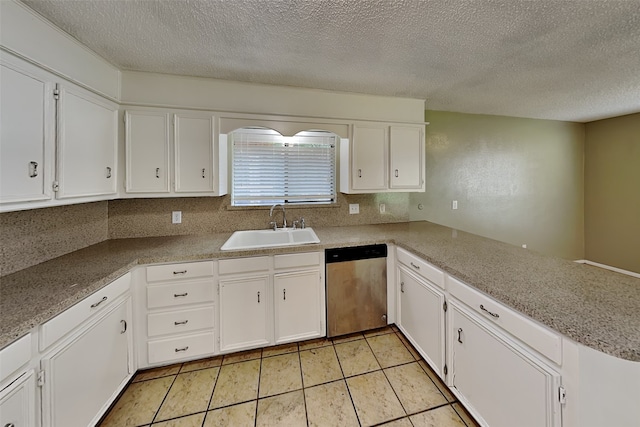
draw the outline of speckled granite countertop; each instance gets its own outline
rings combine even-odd
[[[139,264],[189,261],[266,254],[302,252],[333,247],[377,243],[393,243],[414,253],[468,284],[574,340],[587,346],[624,359],[640,362],[640,279],[540,254],[514,246],[427,222],[413,222],[396,224],[314,228],[321,241],[318,245],[250,251],[219,251],[231,233],[205,235],[123,239],[109,240],[1,278],[0,283],[0,349]]]

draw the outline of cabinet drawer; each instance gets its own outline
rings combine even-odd
[[[210,278],[209,280],[150,286],[147,287],[147,304],[148,308],[152,308],[177,306],[189,304],[210,302],[214,300],[214,283]]]
[[[44,350],[56,341],[81,324],[92,315],[104,309],[112,301],[129,290],[130,286],[130,273],[127,273],[106,286],[42,325],[40,332],[40,350]]]
[[[201,308],[168,312],[148,314],[148,336],[151,337],[168,334],[189,332],[202,329],[213,328],[214,324],[214,308],[212,306]]]
[[[562,352],[561,337],[522,315],[508,308],[451,276],[447,277],[447,286],[450,294],[469,306],[484,318],[489,320],[556,363],[561,365],[562,359]]]
[[[188,279],[203,277],[213,277],[213,261],[207,261],[205,262],[184,263],[150,266],[146,267],[146,272],[147,282],[153,282],[173,280]]]
[[[444,289],[444,273],[435,267],[425,261],[405,250],[401,248],[397,248],[397,260],[408,267],[412,271],[422,277],[430,281],[443,289]]]
[[[28,362],[31,358],[31,334],[27,334],[0,351],[0,383],[6,378]]]
[[[320,254],[317,252],[312,252],[308,253],[292,254],[282,255],[278,255],[274,256],[274,265],[275,269],[294,268],[299,267],[314,266],[318,266],[320,262]]]
[[[207,332],[188,336],[158,340],[148,341],[148,362],[151,364],[166,362],[186,358],[193,358],[214,353],[214,336],[213,332]]]
[[[269,256],[264,256],[262,257],[256,257],[220,260],[219,263],[219,274],[233,274],[269,270]]]

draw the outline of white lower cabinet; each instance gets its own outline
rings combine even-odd
[[[320,275],[317,269],[275,274],[274,278],[275,302],[275,340],[276,344],[296,341],[323,336],[322,326],[321,297],[321,289],[319,285]]]
[[[445,349],[445,319],[443,307],[445,300],[444,291],[423,278],[413,273],[402,265],[397,268],[397,278],[399,285],[399,307],[397,317],[397,324],[399,328],[412,343],[438,375],[443,376]]]
[[[560,375],[529,351],[522,347],[487,321],[479,317],[453,298],[449,302],[449,326],[450,370],[449,384],[474,416],[486,425],[493,427],[544,427],[561,426],[561,409],[558,397],[558,391],[560,384]]]
[[[0,426],[9,427],[31,427],[37,425],[35,419],[35,384],[33,371],[29,371],[5,388],[0,391]]]
[[[264,275],[233,279],[220,279],[220,351],[227,352],[248,348],[264,346],[271,344],[271,337],[269,325],[269,316],[272,311],[268,308],[271,302],[269,295],[269,275]]]
[[[44,426],[61,427],[86,426],[95,423],[104,412],[120,389],[124,386],[132,373],[132,341],[130,337],[131,309],[131,298],[127,297],[116,305],[107,309],[84,327],[41,358],[41,377],[39,381],[44,382],[42,391],[43,419]]]

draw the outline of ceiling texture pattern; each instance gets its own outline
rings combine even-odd
[[[216,78],[239,81],[426,99],[427,109],[585,122],[640,111],[640,0],[431,0],[427,1],[369,0],[24,0],[25,3],[120,69]]]

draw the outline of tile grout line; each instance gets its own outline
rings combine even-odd
[[[306,395],[305,390],[304,379],[302,369],[302,365],[299,344],[297,353],[300,370],[301,384],[302,388],[303,400],[305,410],[305,414],[307,427],[309,427],[309,419],[306,400]]]
[[[205,415],[202,422],[202,426],[200,427],[204,427],[206,419],[207,419],[208,413],[210,411],[210,407],[217,384],[217,382],[220,376],[220,373],[222,369],[222,361],[221,359],[221,364],[216,375],[216,377],[214,381],[214,385],[212,389],[211,395],[205,411]]]
[[[156,420],[156,418],[158,415],[162,406],[166,400],[169,394],[171,389],[175,383],[176,380],[181,368],[182,368],[183,364],[184,363],[181,363],[177,373],[175,374],[172,382],[169,388],[168,388],[162,401],[155,412],[150,424],[153,424]]]
[[[349,398],[358,422],[359,426],[362,426],[362,423],[354,402],[353,399],[350,388],[349,387],[347,381],[347,379],[344,374],[344,371],[335,347],[336,344],[334,344],[332,339],[332,346],[338,362],[342,375],[343,378],[340,380],[344,381],[345,386],[349,395]],[[352,341],[348,341],[346,342],[350,342]]]
[[[256,393],[256,400],[255,398],[256,403],[254,419],[254,427],[258,426],[257,425],[258,414],[259,398],[261,379],[262,368],[263,356],[263,350],[261,350],[260,355],[260,363],[258,375],[258,385]]]

